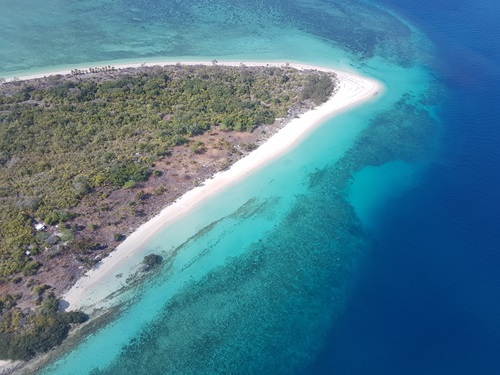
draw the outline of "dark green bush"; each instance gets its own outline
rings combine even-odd
[[[38,353],[44,353],[57,346],[66,338],[70,329],[70,324],[75,324],[82,323],[88,320],[88,315],[80,311],[64,312],[58,312],[60,301],[51,292],[44,300],[34,316],[31,316],[29,320],[33,322],[29,329],[24,329],[20,328],[16,331],[10,332],[0,331],[0,359],[5,360],[28,360],[34,357]]]
[[[148,168],[139,164],[135,162],[129,162],[127,163],[120,164],[111,168],[108,174],[107,179],[111,184],[118,187],[122,187],[129,181],[145,181],[149,176],[150,172]]]
[[[32,260],[34,261],[30,261],[25,264],[22,270],[24,276],[28,276],[35,275],[40,267],[43,265],[38,261]]]
[[[333,81],[329,76],[325,75],[314,75],[309,77],[301,95],[302,100],[311,100],[317,105],[318,105],[328,100],[334,89],[335,85]]]
[[[146,256],[145,256],[142,263],[149,269],[157,266],[161,264],[162,260],[163,260],[161,256],[156,254],[150,254]]]
[[[113,237],[115,241],[123,241],[125,239],[125,235],[117,233],[115,233]]]

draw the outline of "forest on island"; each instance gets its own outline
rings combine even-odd
[[[204,152],[205,144],[191,139],[215,128],[222,132],[251,132],[261,125],[274,123],[275,119],[290,117],[290,109],[301,103],[322,104],[335,89],[335,75],[316,71],[301,71],[288,67],[257,67],[185,66],[178,64],[173,66],[103,71],[91,74],[76,74],[0,84],[0,291],[0,358],[28,358],[57,344],[66,336],[70,324],[86,320],[84,316],[57,312],[58,299],[51,290],[52,285],[41,283],[35,276],[49,261],[57,266],[58,258],[71,256],[85,267],[93,266],[96,252],[106,247],[108,243],[95,242],[97,228],[92,217],[85,218],[87,225],[83,228],[73,223],[79,213],[75,209],[86,196],[95,196],[97,200],[107,198],[113,190],[133,189],[136,185],[162,173],[154,164],[168,159],[174,147],[184,145],[194,153]],[[40,344],[36,332],[45,332],[43,326],[56,333]],[[135,197],[142,203],[146,198],[146,193],[139,191]],[[109,243],[122,240],[123,235],[116,233]],[[52,228],[51,232],[44,231],[45,225]]]

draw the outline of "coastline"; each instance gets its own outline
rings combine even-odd
[[[222,66],[256,66],[289,67],[301,70],[316,70],[335,73],[338,79],[339,88],[333,96],[326,102],[292,120],[255,150],[235,163],[227,170],[216,174],[203,182],[200,186],[188,191],[171,204],[163,208],[160,213],[138,227],[112,252],[95,267],[87,272],[61,297],[67,310],[82,310],[93,315],[97,310],[113,306],[114,300],[108,305],[104,300],[123,286],[116,284],[115,271],[142,248],[145,243],[167,226],[219,192],[287,151],[300,141],[304,136],[326,120],[344,111],[370,100],[384,89],[382,84],[372,79],[355,74],[328,68],[306,64],[278,62],[267,63],[263,62],[216,62]],[[27,363],[15,361],[0,361],[0,374],[9,374],[24,368]],[[118,69],[137,68],[147,66],[174,65],[178,62],[167,61],[163,62],[121,64],[113,66]],[[16,77],[20,81],[46,77],[59,74],[63,75],[71,74],[71,70],[61,70],[57,71]],[[212,61],[181,61],[181,65],[212,65]],[[131,266],[130,274],[136,269]],[[15,79],[7,78],[6,83]]]
[[[236,162],[227,170],[216,174],[197,187],[187,192],[171,204],[167,206],[157,215],[139,227],[105,259],[79,279],[62,297],[68,310],[80,309],[90,313],[101,306],[99,304],[108,296],[117,290],[116,279],[113,275],[115,270],[125,261],[138,251],[145,243],[166,226],[182,216],[227,186],[234,183],[246,175],[275,158],[289,149],[294,145],[307,133],[327,119],[353,106],[361,104],[378,94],[382,89],[381,84],[374,80],[342,71],[304,64],[285,63],[233,62],[217,62],[217,65],[228,66],[289,66],[300,70],[311,69],[334,73],[338,76],[339,89],[328,101],[292,120],[254,151]],[[160,65],[176,65],[170,62],[157,62],[120,65],[114,67],[118,69]],[[213,62],[181,62],[182,65],[207,65]],[[20,80],[44,77],[48,74],[39,74],[21,77]],[[71,74],[71,71],[59,71],[51,74]]]
[[[263,61],[237,61],[199,60],[180,61],[170,60],[162,61],[140,62],[122,62],[117,64],[113,64],[112,67],[118,70],[120,69],[162,66],[169,66],[180,64],[185,66],[208,65],[213,65],[226,66],[235,66],[262,67],[266,66],[273,67],[288,67],[295,68],[300,70],[309,69],[327,72],[348,74],[348,75],[365,78],[354,73],[351,73],[344,70],[340,70],[303,63],[294,62],[276,61],[269,62]],[[81,69],[83,70],[96,67],[103,67],[103,65],[98,63],[94,64],[92,63],[88,65],[66,67],[52,71],[28,74],[23,75],[5,77],[5,83],[15,81],[23,81],[33,79],[37,79],[57,75],[70,75],[74,69]]]

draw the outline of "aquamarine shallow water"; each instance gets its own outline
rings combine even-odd
[[[168,261],[161,274],[128,292],[132,302],[113,323],[101,329],[42,372],[47,374],[128,373],[297,373],[311,363],[324,344],[325,333],[341,315],[350,289],[357,277],[357,265],[372,248],[365,231],[376,221],[376,214],[387,198],[413,186],[415,175],[432,153],[438,125],[432,114],[435,88],[431,72],[424,64],[431,63],[431,48],[423,36],[391,13],[364,2],[233,2],[194,1],[167,3],[156,1],[98,1],[86,2],[50,1],[42,5],[25,0],[12,4],[2,1],[0,44],[0,76],[14,76],[62,67],[104,65],[112,61],[209,60],[295,61],[361,72],[382,81],[387,90],[377,100],[326,122],[290,152],[234,184],[161,232],[130,261],[139,264],[145,252],[161,252]],[[20,12],[30,6],[30,12]]]

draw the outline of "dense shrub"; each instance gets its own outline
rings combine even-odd
[[[82,323],[88,320],[88,316],[84,313],[79,311],[63,312],[58,312],[60,300],[55,297],[51,292],[43,301],[41,306],[37,310],[35,314],[29,315],[22,318],[29,321],[28,327],[22,327],[18,326],[13,330],[6,330],[4,325],[0,331],[0,359],[21,360],[29,360],[38,353],[44,353],[56,346],[60,345],[63,340],[67,337],[71,324],[75,324]],[[20,310],[16,310],[15,305],[11,300],[10,308],[10,312],[18,316],[23,316]]]
[[[329,76],[321,75],[311,75],[308,79],[301,96],[302,100],[311,100],[317,105],[318,105],[326,101],[331,95],[335,86],[334,82]]]
[[[162,261],[163,260],[161,256],[156,254],[148,254],[150,255],[145,256],[142,263],[146,266],[147,269],[150,269],[159,265]]]
[[[146,167],[134,162],[130,162],[128,163],[124,163],[113,166],[110,170],[107,178],[109,182],[113,185],[117,187],[122,187],[129,181],[145,181],[148,177],[150,173],[149,169]]]

